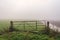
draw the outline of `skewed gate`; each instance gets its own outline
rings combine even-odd
[[[15,30],[24,31],[39,31],[45,29],[47,27],[40,21],[10,21],[10,29],[9,27],[10,30],[9,31],[11,32]]]

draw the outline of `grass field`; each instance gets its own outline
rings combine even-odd
[[[8,30],[8,29],[10,25],[9,21],[0,21],[0,32],[4,32],[4,30]]]
[[[28,32],[31,31],[36,31],[36,23],[32,22],[34,23],[30,22],[32,23],[28,22],[26,22],[24,26],[24,23],[18,22],[19,23],[14,23],[13,27],[18,30],[27,30],[27,32],[21,32],[15,31],[7,33],[6,32],[5,34],[6,30],[7,32],[10,26],[10,21],[0,21],[0,33],[2,33],[2,35],[0,35],[0,40],[60,40],[60,36],[58,34],[55,38],[54,36],[50,37],[51,36],[43,33],[46,31],[40,31],[45,29],[45,25],[41,25],[43,24],[40,22],[37,23],[37,30],[38,32],[34,33],[32,32]],[[24,29],[24,27],[25,27],[25,28]],[[4,34],[3,35],[3,33],[4,33]]]

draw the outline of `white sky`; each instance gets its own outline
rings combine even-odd
[[[49,20],[47,19],[54,20],[60,20],[59,16],[60,18],[60,0],[0,0],[0,19],[38,19],[36,20],[41,19],[46,19]]]

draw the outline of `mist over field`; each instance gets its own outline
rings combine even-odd
[[[0,0],[0,19],[28,19],[32,20],[30,19],[43,20],[60,20],[59,16],[60,18],[60,0]]]

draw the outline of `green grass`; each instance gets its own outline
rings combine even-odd
[[[49,37],[48,35],[44,34],[37,34],[29,33],[27,36],[27,32],[23,32],[19,33],[21,32],[15,33],[17,32],[12,32],[12,34],[11,32],[9,36],[9,34],[5,34],[0,36],[0,40],[55,40],[54,37]]]
[[[0,21],[0,32],[4,32],[6,29],[7,31],[10,25],[9,21]]]

